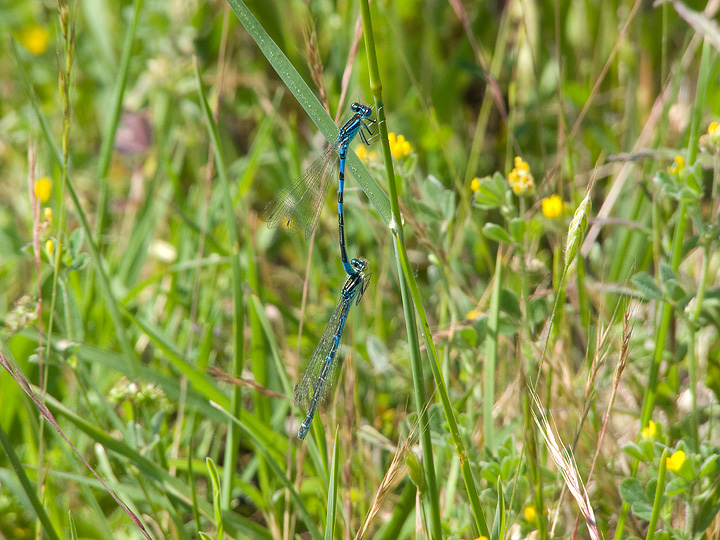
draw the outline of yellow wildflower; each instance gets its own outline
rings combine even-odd
[[[37,25],[33,25],[20,32],[18,36],[18,41],[28,49],[33,55],[40,55],[46,51],[50,39],[49,32],[44,28]]]
[[[388,134],[388,139],[391,152],[396,159],[400,160],[410,155],[412,151],[412,148],[409,142],[405,139],[403,135],[397,135],[392,132]]]
[[[683,464],[685,460],[686,456],[685,452],[681,450],[676,450],[670,457],[666,458],[666,468],[671,471],[676,472],[680,469]]]
[[[359,145],[355,148],[355,152],[359,159],[366,164],[370,162],[377,161],[377,155],[375,151],[369,151],[365,145]]]
[[[534,190],[534,180],[529,167],[528,163],[519,157],[515,157],[514,162],[515,167],[508,176],[508,182],[513,191],[517,195],[524,195],[528,194]]]
[[[53,240],[49,239],[48,239],[45,244],[45,249],[48,254],[52,254],[54,249],[54,244]]]
[[[48,201],[50,197],[52,190],[52,184],[51,180],[47,177],[43,177],[35,181],[34,186],[34,193],[36,198],[40,198],[41,202],[44,203]]]
[[[655,423],[650,419],[648,426],[642,429],[641,435],[642,439],[654,439],[657,433],[657,427]]]
[[[473,192],[477,192],[479,190],[480,186],[480,179],[477,177],[475,177],[471,182],[471,189]]]
[[[558,195],[555,194],[547,198],[545,198],[541,201],[542,207],[542,212],[545,217],[549,219],[556,219],[561,217],[566,207],[565,203],[561,199]]]
[[[526,520],[530,523],[534,523],[537,519],[537,514],[536,510],[534,506],[527,506],[524,510],[524,516]]]
[[[474,540],[488,540],[488,538],[484,536],[479,536],[479,537]]]
[[[708,127],[707,133],[708,133],[711,143],[717,147],[720,143],[720,124],[717,122],[712,122]]]
[[[51,207],[45,207],[43,210],[44,216],[44,220],[51,223],[53,219],[53,212]]]
[[[668,173],[674,175],[678,175],[685,167],[685,162],[683,156],[675,156],[673,165],[672,165],[667,168]]]
[[[472,320],[475,319],[479,318],[483,313],[481,310],[477,309],[473,309],[466,315],[466,319]]]

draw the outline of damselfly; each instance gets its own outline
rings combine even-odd
[[[307,415],[300,427],[298,433],[298,439],[304,439],[307,434],[319,404],[327,397],[337,375],[339,362],[335,359],[348,315],[353,303],[358,304],[368,286],[371,275],[365,273],[369,263],[364,259],[355,258],[350,262],[353,272],[347,278],[341,290],[340,300],[334,310],[322,337],[301,377],[295,388],[295,405],[308,407]]]
[[[355,113],[340,129],[337,139],[314,161],[312,165],[299,176],[274,199],[266,205],[263,215],[270,229],[284,224],[288,232],[292,234],[302,227],[307,241],[315,228],[330,185],[329,179],[334,176],[335,163],[339,160],[338,215],[340,248],[343,267],[349,275],[355,272],[347,257],[344,232],[343,199],[345,166],[349,144],[357,134],[365,144],[369,144],[376,133],[372,126],[376,123],[378,119],[370,119],[372,108],[360,103],[352,103],[351,110]]]

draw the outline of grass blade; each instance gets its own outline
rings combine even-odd
[[[333,450],[333,454],[330,472],[330,483],[328,493],[326,520],[326,525],[324,535],[325,540],[332,540],[335,536],[335,526],[337,509],[338,491],[339,457],[338,430],[336,427]]]
[[[0,445],[3,449],[22,487],[25,494],[33,508],[38,519],[42,525],[44,533],[52,540],[59,540],[61,538],[55,529],[42,503],[37,496],[37,491],[32,485],[24,470],[23,466],[14,450],[13,446],[1,425],[0,427]]]
[[[232,377],[240,377],[242,372],[244,356],[244,297],[242,289],[243,279],[240,267],[240,256],[239,233],[234,213],[225,163],[217,129],[211,109],[205,96],[197,62],[194,65],[199,100],[206,122],[214,154],[216,167],[220,182],[220,188],[223,193],[223,206],[231,255],[232,282],[233,296],[233,360],[231,373]],[[232,497],[232,481],[237,462],[239,443],[239,431],[234,425],[229,424],[227,433],[223,483],[223,499],[224,509],[229,509]],[[230,413],[238,419],[242,411],[241,394],[240,386],[234,386],[231,392]]]
[[[241,0],[227,0],[238,19],[254,40],[273,68],[291,91],[308,115],[328,141],[334,141],[338,133],[338,128],[311,90],[289,60],[256,19],[245,3]],[[386,194],[359,159],[354,152],[348,152],[348,165],[356,180],[378,211],[380,216],[386,224],[390,222],[390,204]]]
[[[135,0],[133,19],[127,30],[120,63],[118,71],[111,104],[109,108],[109,117],[106,124],[99,156],[96,178],[100,185],[100,195],[97,207],[96,236],[99,243],[102,236],[104,219],[108,201],[108,186],[107,177],[113,152],[115,139],[126,88],[130,61],[132,57],[132,50],[134,43],[143,0]]]

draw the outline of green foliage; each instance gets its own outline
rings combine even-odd
[[[549,523],[569,505],[563,478],[533,414],[546,410],[589,495],[594,519],[580,519],[579,536],[594,521],[604,538],[702,538],[720,513],[720,360],[720,223],[720,96],[717,25],[705,6],[663,3],[635,10],[620,2],[360,2],[267,2],[189,3],[175,10],[156,0],[15,3],[0,7],[0,31],[12,37],[0,60],[0,163],[0,397],[0,535],[9,538],[351,538],[368,518],[367,538],[414,538],[418,522],[427,538],[549,537]],[[293,385],[320,338],[345,277],[338,258],[335,177],[312,241],[267,228],[259,217],[266,203],[333,140],[353,101],[373,102],[381,126],[375,145],[351,145],[345,195],[345,234],[350,255],[368,258],[373,276],[368,291],[345,325],[339,381],[303,443],[294,436],[305,412],[293,405]],[[575,524],[559,519],[553,534],[570,538]],[[52,181],[51,194],[34,187],[42,176]],[[556,194],[554,212],[542,202]]]

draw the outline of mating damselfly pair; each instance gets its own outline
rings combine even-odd
[[[303,228],[306,240],[310,237],[317,224],[319,216],[333,178],[336,163],[338,163],[338,220],[341,261],[348,276],[341,290],[340,297],[322,337],[295,388],[295,400],[297,405],[307,407],[308,412],[298,431],[298,439],[305,439],[318,406],[327,396],[337,374],[339,362],[336,357],[340,341],[352,303],[358,304],[368,286],[371,274],[365,272],[369,266],[367,260],[359,258],[348,260],[345,240],[343,203],[345,168],[349,144],[358,134],[363,143],[370,144],[376,136],[377,119],[371,119],[373,108],[354,102],[350,108],[355,114],[343,124],[335,141],[296,179],[265,207],[263,216],[271,229],[284,224],[289,234]]]

